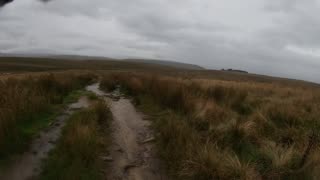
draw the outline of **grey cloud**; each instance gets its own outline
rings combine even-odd
[[[10,3],[14,1],[15,0],[0,0],[0,8],[8,3]],[[52,0],[38,0],[45,3],[46,3]]]
[[[295,11],[299,2],[299,0],[269,0],[264,7],[265,10],[276,12],[290,12]]]
[[[3,6],[8,3],[12,2],[14,0],[0,0],[0,7]]]
[[[318,34],[320,30],[319,7],[319,0],[302,1],[294,0],[247,0],[239,1],[227,0],[223,1],[215,0],[205,0],[201,1],[191,0],[138,0],[134,1],[118,0],[53,0],[47,3],[43,3],[37,0],[17,0],[0,9],[0,52],[17,53],[39,53],[74,54],[119,57],[138,57],[172,59],[183,62],[199,64],[206,67],[218,69],[223,68],[235,68],[247,70],[251,72],[309,80],[320,82],[320,63],[318,58],[309,53],[300,53],[305,49],[320,49],[320,40]],[[295,49],[302,49],[300,52]]]

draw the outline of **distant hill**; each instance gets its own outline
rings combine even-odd
[[[154,64],[167,66],[169,67],[173,67],[178,69],[195,70],[204,70],[206,69],[202,67],[197,65],[184,63],[172,61],[165,60],[161,60],[145,59],[124,59],[123,61],[133,62],[144,63]]]
[[[85,56],[63,55],[55,55],[23,54],[6,54],[0,53],[0,73],[17,72],[44,71],[49,71],[69,69],[80,69],[103,70],[125,70],[152,71],[166,71],[189,70],[202,70],[204,69],[196,65],[192,65],[181,63],[164,61],[144,60],[140,60],[116,59],[104,57]]]
[[[240,73],[244,73],[248,74],[248,72],[243,70],[233,69],[222,69],[221,71],[233,72]]]
[[[9,58],[14,59],[14,58],[22,60],[31,60],[29,59],[38,60],[42,59],[53,60],[68,60],[75,61],[73,60],[83,61],[92,60],[92,61],[96,60],[101,61],[119,61],[119,63],[138,64],[144,64],[148,66],[167,68],[172,69],[193,70],[204,70],[204,68],[197,65],[190,64],[177,62],[173,61],[160,60],[146,59],[118,59],[105,57],[95,56],[90,56],[68,55],[61,55],[39,54],[1,54],[0,52],[0,60],[8,59]]]
[[[0,57],[4,57],[19,58],[39,58],[39,59],[43,58],[50,59],[67,60],[116,60],[113,58],[104,57],[94,56],[89,56],[71,55],[62,55],[44,54],[34,54],[30,53],[26,54],[11,54],[1,53],[0,51]]]
[[[305,87],[306,86],[320,87],[320,85],[315,83],[298,80],[289,79],[248,73],[231,70],[207,70],[195,65],[173,62],[167,61],[135,59],[116,59],[101,57],[58,55],[47,55],[3,54],[0,53],[0,76],[6,74],[32,72],[54,71],[67,70],[80,70],[109,71],[149,72],[164,74],[170,76],[187,78],[210,79],[222,80],[224,81],[245,82],[274,83],[276,84]]]

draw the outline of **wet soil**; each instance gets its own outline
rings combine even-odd
[[[51,123],[49,127],[41,132],[37,138],[32,142],[30,150],[14,158],[14,162],[10,166],[3,171],[5,172],[0,172],[0,180],[27,180],[32,179],[40,173],[41,164],[42,160],[48,156],[49,151],[55,147],[56,142],[60,136],[62,128],[65,124],[65,120],[69,118],[71,114],[75,112],[77,109],[84,108],[89,106],[89,100],[85,97],[81,97],[76,103],[70,104],[62,114],[56,118],[56,120]]]
[[[141,113],[137,111],[129,99],[122,97],[120,92],[116,90],[114,93],[105,93],[100,90],[98,83],[87,87],[87,90],[91,91],[100,96],[104,96],[104,99],[108,102],[111,111],[113,115],[113,119],[111,127],[112,131],[112,143],[109,148],[107,156],[103,156],[107,162],[107,166],[104,172],[106,175],[107,179],[114,180],[163,180],[168,179],[165,175],[163,167],[160,160],[157,157],[155,153],[153,132],[150,128],[150,122],[143,118],[147,118]]]

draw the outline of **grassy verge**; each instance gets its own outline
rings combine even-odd
[[[4,81],[0,81],[0,94],[1,92],[0,102],[0,166],[2,166],[9,162],[12,156],[18,153],[24,152],[28,147],[33,137],[38,134],[39,131],[45,127],[55,118],[57,114],[65,105],[65,104],[73,101],[81,94],[75,90],[82,88],[93,80],[94,76],[87,74],[78,74],[60,73],[59,75],[53,74],[37,76],[32,76],[20,79],[11,78]]]
[[[101,88],[112,91],[114,84],[120,85],[123,91],[134,97],[137,104],[144,105],[143,109],[148,113],[154,114],[154,125],[158,134],[159,152],[166,162],[170,172],[176,179],[198,179],[202,180],[213,179],[315,179],[319,176],[320,164],[319,134],[320,128],[319,114],[320,110],[320,98],[319,89],[311,86],[303,88],[275,84],[189,79],[185,79],[162,76],[153,76],[149,74],[120,73],[106,76],[102,81]]]
[[[134,102],[139,102],[137,106],[141,111],[148,115],[148,116],[152,122],[152,126],[156,132],[156,143],[157,151],[160,157],[164,160],[167,167],[168,175],[173,179],[179,179],[180,177],[177,173],[180,169],[187,155],[193,147],[187,147],[195,142],[196,136],[194,132],[187,125],[184,120],[186,118],[183,114],[175,112],[168,108],[164,108],[158,105],[153,99],[153,98],[147,95],[142,95],[134,97]],[[199,176],[196,178],[202,179],[203,174],[199,173]]]
[[[33,114],[30,120],[28,121],[22,121],[22,123],[18,125],[19,131],[21,132],[21,136],[25,138],[24,142],[28,142],[36,135],[43,129],[47,127],[51,124],[67,105],[75,102],[82,96],[94,97],[91,92],[90,92],[83,90],[77,90],[73,91],[69,94],[63,99],[61,104],[51,105],[46,111],[38,113],[39,114]]]
[[[44,167],[39,179],[48,180],[57,180],[55,179],[64,180],[76,179],[79,180],[94,180],[103,179],[103,176],[100,171],[103,165],[102,160],[98,158],[103,152],[107,146],[106,142],[108,142],[108,136],[105,131],[108,126],[108,121],[110,121],[110,114],[106,105],[103,101],[99,101],[90,108],[83,110],[72,115],[63,130],[62,136],[61,136],[55,149],[49,154],[49,158],[44,163]]]

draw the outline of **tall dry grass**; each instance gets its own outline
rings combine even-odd
[[[157,106],[163,110],[167,109],[169,113],[164,113],[163,117],[155,117],[155,127],[159,134],[159,152],[167,163],[169,170],[176,178],[185,179],[283,179],[287,178],[292,179],[296,178],[313,179],[317,177],[318,166],[320,162],[316,157],[320,155],[318,150],[318,133],[320,129],[320,97],[319,88],[312,86],[289,86],[269,83],[251,82],[192,79],[187,79],[139,73],[117,73],[102,79],[101,88],[107,90],[114,89],[103,85],[108,84],[120,85],[122,90],[150,106]]]
[[[63,99],[71,92],[84,86],[94,80],[95,76],[96,75],[84,73],[73,73],[69,72],[67,73],[47,74],[36,76],[30,76],[23,78],[11,78],[0,81],[0,150],[0,161],[13,153],[23,151],[29,142],[30,139],[37,129],[33,129],[33,125],[39,123],[39,119],[46,117],[54,105],[63,103]]]
[[[44,166],[41,174],[38,179],[51,180],[94,180],[103,179],[103,174],[101,173],[103,166],[102,160],[98,158],[101,156],[107,145],[106,129],[108,128],[110,119],[111,118],[109,110],[103,100],[98,100],[92,107],[88,108],[74,114],[68,120],[66,126],[64,127],[62,135],[57,144],[56,148],[49,154],[49,158],[44,162]]]

